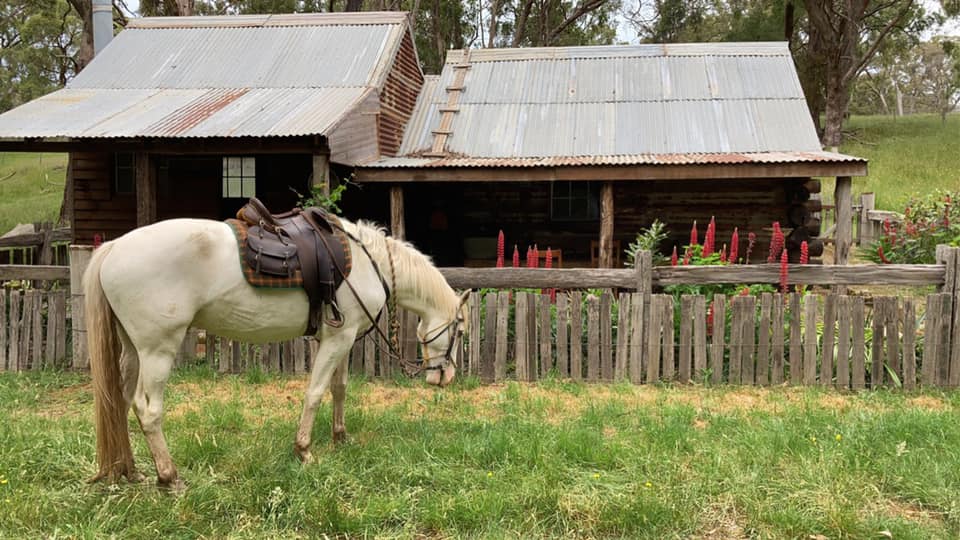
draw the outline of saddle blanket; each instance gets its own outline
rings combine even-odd
[[[247,240],[248,224],[236,219],[229,219],[225,221],[234,232],[238,245],[239,260],[242,271],[247,281],[251,286],[259,288],[298,289],[303,289],[303,279],[300,269],[295,270],[290,278],[265,275],[257,272],[246,263]]]

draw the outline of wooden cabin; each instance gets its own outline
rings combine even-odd
[[[659,218],[671,231],[666,248],[687,244],[692,223],[697,221],[701,239],[710,217],[716,217],[718,249],[738,226],[744,255],[748,230],[759,235],[753,258],[765,258],[773,222],[779,222],[787,234],[791,259],[798,260],[800,243],[807,239],[815,256],[822,250],[818,177],[838,177],[837,201],[849,224],[850,177],[866,175],[866,160],[822,151],[786,43],[710,43],[694,44],[470,50],[450,51],[440,77],[428,76],[401,145],[400,155],[359,166],[356,179],[363,185],[390,185],[394,219],[401,215],[407,235],[414,243],[439,244],[432,253],[447,265],[491,265],[498,231],[504,230],[509,252],[517,244],[522,254],[529,244],[561,251],[565,266],[621,266],[621,254],[640,230]],[[442,208],[449,223],[437,241],[434,211]],[[841,226],[840,237],[850,232]]]
[[[694,219],[704,228],[712,215],[718,220],[718,245],[737,227],[761,237],[754,254],[765,253],[771,223],[779,221],[789,235],[793,259],[803,238],[817,251],[819,177],[837,177],[838,261],[846,261],[851,177],[867,174],[865,160],[821,150],[787,46],[782,43],[732,43],[472,50],[450,51],[440,76],[423,76],[406,14],[391,12],[133,19],[67,87],[0,115],[0,150],[69,151],[68,202],[76,244],[114,238],[140,225],[178,216],[229,218],[249,195],[256,195],[277,211],[290,208],[312,188],[352,181],[341,205],[348,217],[377,220],[434,257],[441,266],[493,265],[498,231],[504,230],[508,246],[553,248],[565,266],[621,266],[621,254],[639,230],[658,218],[670,226],[672,244],[684,244]]]
[[[143,224],[174,217],[231,218],[247,198],[254,194],[277,211],[290,209],[315,186],[346,177],[356,164],[397,153],[404,128],[424,81],[406,14],[393,12],[211,17],[134,18],[67,87],[0,115],[0,150],[70,151],[68,170],[74,242],[91,243],[97,236],[107,241]]]

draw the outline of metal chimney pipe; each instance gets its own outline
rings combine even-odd
[[[113,11],[112,0],[92,0],[92,15],[94,46],[94,54],[98,55],[105,46],[109,43],[113,36]]]

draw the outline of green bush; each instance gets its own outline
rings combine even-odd
[[[863,252],[864,257],[876,263],[927,264],[935,263],[936,246],[940,244],[957,246],[960,241],[960,207],[956,204],[957,196],[955,192],[939,190],[924,198],[911,198],[904,211],[903,221],[899,223],[888,221],[884,222],[882,235]]]

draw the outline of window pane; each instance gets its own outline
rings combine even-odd
[[[222,181],[222,196],[227,198],[228,194],[228,181],[225,175]]]
[[[245,177],[249,177],[254,178],[256,175],[255,157],[243,157],[242,160],[242,175]]]
[[[230,157],[225,159],[227,160],[227,164],[226,173],[228,177],[233,178],[237,178],[241,176],[241,165],[242,163],[241,158]]]
[[[244,177],[242,181],[242,197],[250,197],[255,196],[256,188],[255,179],[246,177]]]
[[[239,179],[228,179],[228,185],[229,191],[228,196],[232,198],[238,198],[242,197],[241,188],[241,184]]]

